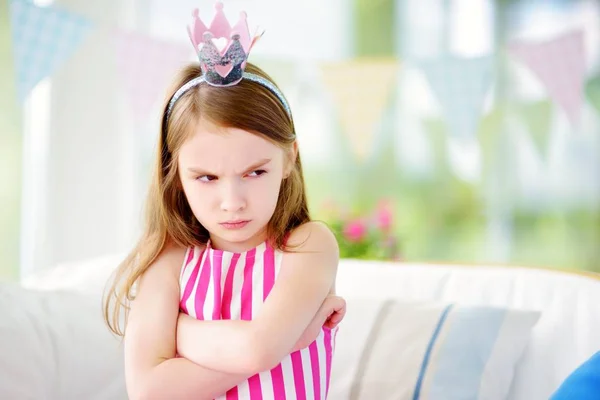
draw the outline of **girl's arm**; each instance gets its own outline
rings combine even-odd
[[[179,288],[178,277],[185,250],[180,248],[170,247],[165,249],[153,264],[144,274],[139,284],[136,298],[131,305],[124,338],[126,386],[130,399],[212,399],[224,393],[249,377],[249,375],[224,373],[199,366],[183,358],[176,358],[176,325],[179,312]]]
[[[306,348],[317,338],[323,328],[332,329],[338,325],[344,317],[346,308],[345,300],[341,297],[333,295],[328,295],[315,316],[292,349],[292,352]],[[194,324],[195,319],[184,313],[180,313],[178,323],[178,329],[182,332],[186,330],[186,325],[190,322]],[[178,344],[181,353],[181,340]]]
[[[234,320],[200,321],[182,316],[179,321],[177,333],[177,344],[179,354],[192,361],[208,368],[231,373],[249,374],[270,369],[279,363],[293,348],[316,315],[335,282],[338,260],[338,247],[334,236],[324,224],[309,222],[295,229],[288,238],[288,244],[294,248],[293,252],[285,253],[277,279],[259,314],[251,321]]]

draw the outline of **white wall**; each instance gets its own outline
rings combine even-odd
[[[138,218],[138,199],[133,199],[134,187],[132,179],[135,171],[136,152],[132,142],[133,131],[120,97],[115,95],[119,90],[115,67],[115,60],[110,28],[115,26],[132,27],[136,24],[133,0],[123,1],[112,0],[87,2],[74,0],[62,0],[54,3],[91,19],[96,26],[77,52],[44,84],[37,88],[37,102],[35,92],[28,108],[28,122],[30,146],[37,147],[37,151],[26,151],[28,166],[36,166],[25,177],[26,192],[33,196],[28,203],[33,218],[25,218],[22,275],[59,263],[124,251],[132,240]],[[42,118],[46,112],[48,116],[43,125],[35,123],[37,118]]]

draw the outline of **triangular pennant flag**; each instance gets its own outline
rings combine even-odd
[[[492,82],[493,68],[492,58],[488,56],[473,58],[465,58],[450,56],[424,61],[418,63],[425,75],[443,110],[450,134],[462,138],[475,135],[482,110],[485,96]]]
[[[585,91],[587,96],[588,100],[597,111],[600,112],[600,76],[597,76],[589,81],[586,85]]]
[[[337,116],[348,139],[353,153],[359,161],[363,161],[371,154],[377,125],[380,121],[385,107],[390,98],[398,72],[399,63],[393,60],[385,61],[359,61],[322,65],[321,69],[323,82],[331,94],[337,109]]]
[[[507,117],[508,113],[505,107],[496,107],[487,114],[482,117],[479,125],[478,136],[482,154],[482,174],[485,179],[489,179],[499,164],[499,157],[503,155],[498,150],[499,141],[503,131],[503,122]]]
[[[29,93],[41,80],[55,72],[76,50],[88,33],[91,27],[91,23],[88,19],[55,6],[40,7],[27,0],[10,0],[11,26],[17,78],[17,90],[19,98],[22,102]]]
[[[122,84],[126,89],[136,121],[141,121],[148,117],[149,113],[156,102],[162,99],[168,85],[177,69],[183,66],[193,53],[192,46],[155,39],[143,34],[118,30],[115,33],[118,71],[122,79]]]
[[[580,115],[583,97],[583,83],[585,71],[585,55],[583,31],[574,31],[545,42],[514,42],[508,48],[510,53],[528,67],[540,80],[547,90],[551,98],[563,108],[572,124],[576,126],[580,123]]]
[[[517,112],[527,126],[532,139],[540,155],[545,158],[548,148],[548,141],[550,137],[551,116],[552,106],[550,102],[546,100],[519,106],[517,106]]]

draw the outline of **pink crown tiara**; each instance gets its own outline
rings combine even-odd
[[[192,26],[188,26],[188,34],[194,47],[197,52],[204,77],[207,83],[216,86],[229,86],[238,83],[242,78],[249,52],[261,35],[255,35],[251,37],[247,22],[247,16],[245,12],[240,12],[240,17],[235,26],[231,27],[223,11],[223,3],[217,2],[215,6],[215,15],[209,27],[205,25],[199,17],[198,9],[193,10],[193,21]]]

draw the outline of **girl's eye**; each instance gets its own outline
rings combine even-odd
[[[264,170],[256,170],[249,173],[248,176],[256,177],[262,175],[267,172]]]
[[[205,175],[195,178],[203,182],[210,182],[217,179],[215,176],[209,175]]]

